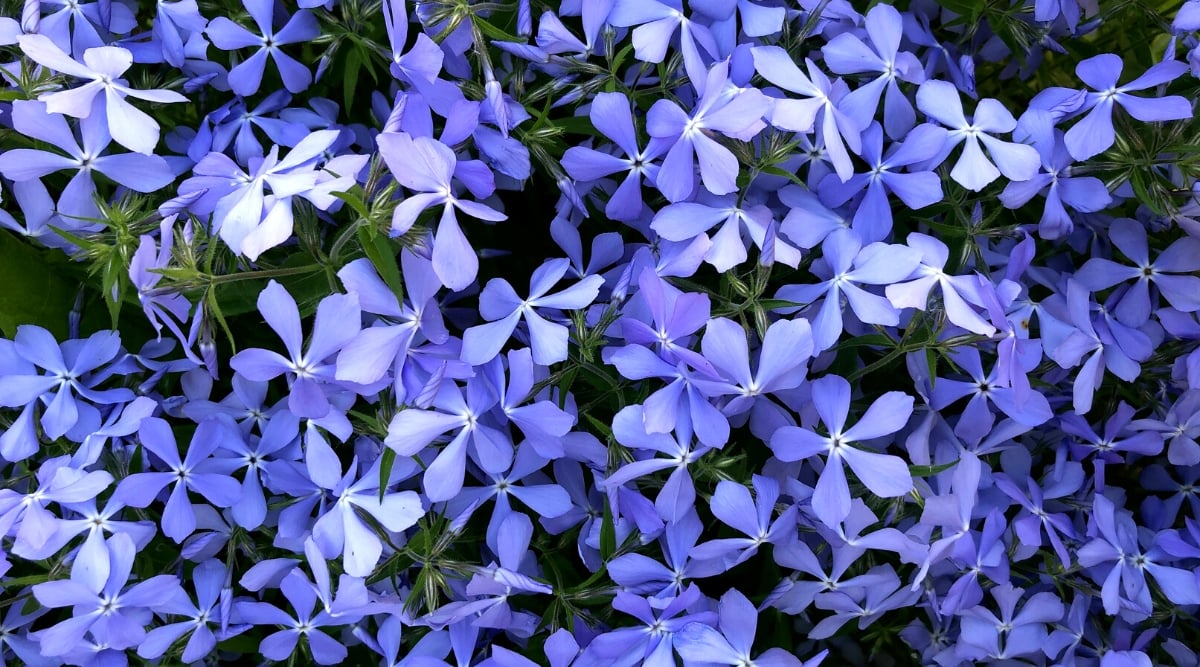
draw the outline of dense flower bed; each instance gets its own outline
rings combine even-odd
[[[1193,115],[1200,74],[1200,2],[1100,0],[799,0],[199,0],[6,1],[0,22],[0,279],[0,665],[301,664],[633,666],[998,665],[1197,666],[1200,641],[1200,126]]]

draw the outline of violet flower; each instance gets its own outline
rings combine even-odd
[[[137,90],[130,88],[120,76],[128,70],[133,61],[131,53],[123,48],[108,46],[89,48],[83,55],[84,64],[75,61],[46,36],[37,33],[19,36],[18,41],[24,55],[43,66],[73,77],[91,80],[85,86],[69,90],[42,94],[38,99],[46,104],[46,112],[86,119],[97,107],[104,106],[109,133],[116,142],[132,151],[149,155],[158,144],[159,126],[150,116],[132,106],[125,97],[133,97],[157,103],[188,102],[187,98],[170,90]],[[103,103],[92,101],[103,93]]]
[[[785,462],[804,460],[825,452],[827,458],[812,497],[813,511],[825,525],[834,528],[851,513],[851,497],[843,466],[848,465],[871,492],[880,497],[890,498],[904,495],[912,489],[912,479],[903,460],[896,456],[873,452],[853,447],[852,443],[879,438],[897,432],[906,425],[912,412],[913,398],[900,392],[886,392],[870,406],[856,425],[846,429],[845,424],[849,412],[851,386],[845,379],[835,375],[828,375],[812,382],[813,405],[829,432],[829,436],[821,436],[808,429],[792,426],[780,428],[772,437],[769,444],[776,457]]]

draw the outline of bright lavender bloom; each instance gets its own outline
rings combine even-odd
[[[497,356],[504,344],[508,341],[520,320],[524,319],[528,328],[533,360],[540,365],[549,365],[568,359],[568,328],[561,324],[545,319],[534,308],[577,310],[585,308],[594,301],[604,280],[599,276],[590,276],[559,292],[547,294],[566,273],[570,266],[569,259],[548,260],[534,272],[530,279],[529,296],[523,299],[519,297],[508,282],[499,278],[490,280],[479,296],[480,314],[490,322],[470,328],[463,335],[462,360],[473,365],[482,365]]]
[[[614,365],[622,376],[634,380],[653,378],[669,379],[667,386],[654,392],[645,400],[644,427],[648,433],[669,433],[674,431],[682,441],[689,441],[694,433],[703,444],[712,447],[721,447],[728,441],[730,430],[728,420],[709,400],[710,381],[719,378],[715,372],[695,373],[688,371],[682,361],[673,366],[638,344],[621,348],[606,348],[603,355],[606,362]],[[721,393],[719,387],[711,393]],[[705,367],[710,366],[705,359]]]
[[[663,63],[677,27],[680,32],[680,49],[687,75],[701,95],[708,90],[705,84],[705,64],[700,49],[713,58],[718,57],[719,51],[711,33],[705,25],[688,18],[676,2],[660,2],[656,0],[617,0],[607,19],[612,26],[623,27],[638,26],[632,31],[631,40],[637,60],[653,63]]]
[[[1084,213],[1097,212],[1107,207],[1112,200],[1107,188],[1098,178],[1072,175],[1072,159],[1066,148],[1062,132],[1053,127],[1053,117],[1049,112],[1032,108],[1022,115],[1013,134],[1014,141],[1031,142],[1041,157],[1042,171],[1027,181],[1013,181],[1008,184],[999,197],[1006,208],[1018,208],[1044,190],[1045,205],[1039,224],[1039,235],[1046,239],[1057,239],[1069,234],[1075,225],[1065,207]]]
[[[43,34],[20,35],[18,41],[25,55],[39,64],[67,75],[92,80],[80,88],[43,94],[38,99],[46,104],[46,112],[84,118],[103,106],[109,133],[116,142],[133,151],[149,155],[158,144],[159,126],[151,117],[135,108],[125,98],[129,96],[157,103],[186,102],[187,98],[175,92],[166,90],[136,90],[129,88],[121,76],[132,64],[132,54],[123,48],[106,46],[91,48],[83,53],[84,64],[77,63]],[[103,102],[92,102],[102,93],[104,97]]]
[[[850,383],[839,376],[828,375],[812,382],[812,399],[814,407],[829,432],[829,436],[821,436],[808,429],[790,426],[779,429],[772,437],[769,444],[776,457],[785,462],[799,461],[824,453],[828,456],[812,496],[813,511],[826,526],[836,529],[839,523],[850,514],[851,499],[843,465],[848,465],[866,487],[875,495],[886,498],[899,497],[912,490],[912,480],[905,462],[898,457],[857,448],[852,443],[876,439],[897,432],[906,425],[913,409],[913,398],[900,392],[886,392],[870,406],[855,426],[845,429],[851,398]]]
[[[707,369],[712,366],[704,357],[690,349],[691,336],[709,321],[710,301],[706,294],[681,291],[660,277],[651,269],[643,269],[638,276],[638,298],[644,304],[650,318],[639,318],[628,314],[619,320],[622,335],[630,345],[624,349],[606,353],[605,361],[611,364],[613,359],[626,354],[641,354],[628,348],[635,346],[655,346],[660,357],[670,365],[682,361],[697,369]],[[627,307],[626,312],[634,309]]]
[[[1012,521],[1013,530],[1022,545],[1032,548],[1041,547],[1043,543],[1041,535],[1045,532],[1049,542],[1064,568],[1070,566],[1071,558],[1062,538],[1076,539],[1076,534],[1069,515],[1063,512],[1055,512],[1053,506],[1047,507],[1046,501],[1064,497],[1076,492],[1083,483],[1082,467],[1076,463],[1065,467],[1063,475],[1049,475],[1040,484],[1035,480],[1028,480],[1028,493],[1013,478],[1004,473],[995,473],[993,478],[995,486],[1020,505],[1023,510]],[[1098,482],[1098,488],[1102,490],[1103,484]]]
[[[1069,443],[1074,459],[1081,461],[1094,453],[1094,482],[1097,492],[1102,492],[1105,485],[1105,467],[1107,463],[1123,463],[1124,459],[1120,454],[1127,453],[1153,456],[1161,453],[1164,447],[1164,436],[1152,429],[1134,430],[1131,423],[1136,410],[1125,401],[1121,401],[1112,416],[1105,422],[1102,436],[1084,419],[1076,414],[1065,414],[1060,417],[1060,428],[1067,434],[1074,437],[1074,441]]]
[[[162,625],[150,630],[136,649],[141,658],[156,659],[165,654],[172,645],[189,635],[180,658],[184,663],[190,664],[209,655],[215,648],[219,635],[224,639],[230,634],[219,630],[214,634],[211,624],[221,619],[222,613],[218,606],[220,596],[225,585],[228,568],[218,560],[207,560],[196,566],[190,575],[196,594],[195,602],[180,588],[176,588],[176,595],[162,604],[156,611],[167,616],[185,616],[187,620]]]
[[[1100,257],[1090,258],[1072,277],[1094,293],[1129,280],[1135,281],[1120,299],[1113,311],[1117,321],[1132,327],[1139,327],[1147,322],[1157,305],[1157,299],[1151,298],[1150,285],[1154,285],[1159,293],[1176,309],[1183,312],[1194,312],[1200,310],[1200,278],[1194,274],[1200,270],[1200,240],[1186,236],[1174,241],[1151,262],[1147,232],[1143,224],[1131,218],[1118,218],[1111,223],[1107,234],[1114,246],[1135,265],[1130,266]]]
[[[25,0],[20,19],[20,30],[26,34],[41,34],[48,37],[63,50],[78,57],[88,49],[105,45],[106,39],[102,34],[124,34],[136,28],[137,21],[130,8],[119,3],[116,7],[100,2],[85,2],[71,3],[64,0],[51,0],[44,2]],[[57,9],[48,9],[46,15],[42,17],[42,4]]]
[[[511,470],[490,475],[490,484],[478,487],[466,487],[447,503],[447,514],[457,521],[464,521],[489,500],[494,500],[495,506],[487,527],[486,536],[489,541],[494,541],[506,517],[514,513],[510,499],[514,498],[544,519],[553,519],[564,515],[572,508],[570,496],[563,487],[552,483],[537,483],[546,479],[538,474],[549,461],[537,454],[526,442],[517,451]]]
[[[321,552],[311,536],[304,540],[305,559],[313,580],[313,587],[317,593],[318,599],[326,612],[348,624],[355,623],[364,615],[385,606],[375,607],[366,586],[366,579],[343,572],[338,578],[336,593],[333,589],[329,561]]]
[[[1015,609],[1026,591],[1005,583],[990,590],[999,607],[1000,615],[981,605],[964,611],[962,615],[962,636],[956,650],[960,657],[970,660],[1002,660],[1041,654],[1043,645],[1048,635],[1046,624],[1061,620],[1065,610],[1063,604],[1053,592],[1042,592],[1029,596],[1019,612]]]
[[[125,534],[116,534],[99,550],[79,553],[74,562],[69,579],[51,581],[35,585],[32,590],[39,603],[48,608],[72,607],[72,617],[41,632],[39,636],[42,654],[49,657],[64,656],[79,647],[88,633],[98,642],[112,649],[121,650],[139,646],[146,636],[145,625],[150,619],[150,611],[166,605],[179,591],[179,580],[173,575],[158,575],[126,589],[136,553],[132,540]]]
[[[1121,613],[1131,619],[1143,619],[1154,610],[1145,578],[1147,573],[1158,582],[1163,593],[1172,603],[1184,605],[1200,604],[1200,588],[1194,572],[1162,564],[1159,560],[1172,560],[1159,546],[1143,551],[1132,515],[1117,508],[1113,501],[1100,494],[1095,494],[1089,534],[1093,539],[1077,551],[1077,557],[1080,565],[1091,570],[1093,579],[1102,585],[1101,596],[1105,611],[1112,616]]]
[[[533,578],[536,573],[535,559],[529,547],[533,534],[533,523],[524,513],[511,513],[501,521],[498,529],[488,541],[488,546],[496,556],[496,561],[476,571],[466,585],[465,594],[484,597],[461,603],[462,608],[469,608],[479,616],[472,622],[479,627],[505,630],[519,627],[534,618],[529,612],[516,611],[509,606],[508,597],[521,594],[553,594],[554,588]],[[445,613],[456,613],[452,610],[456,602],[436,611],[433,618],[438,618]]]
[[[888,581],[891,573],[872,571],[850,577],[842,578],[866,551],[864,547],[849,545],[823,551],[821,559],[816,555],[811,547],[802,540],[798,539],[776,547],[772,554],[779,565],[795,571],[779,583],[763,605],[777,608],[784,613],[793,615],[802,613],[810,607],[819,594],[837,589],[862,589],[875,587]],[[821,561],[830,561],[827,566]]]
[[[515,425],[521,432],[532,449],[547,460],[561,458],[567,454],[564,438],[575,424],[576,418],[570,405],[570,411],[560,408],[547,392],[540,392],[534,397],[533,390],[536,382],[544,378],[543,369],[535,364],[529,347],[507,352],[507,378],[502,360],[499,356],[482,371],[490,378],[499,395],[499,399],[492,413],[500,422]],[[580,449],[571,453],[579,460],[587,460]]]
[[[864,26],[872,46],[868,47],[854,32],[844,32],[829,40],[821,49],[825,64],[835,73],[844,75],[872,72],[879,72],[878,77],[861,85],[843,98],[839,104],[840,110],[862,127],[867,127],[874,118],[881,96],[886,94],[883,121],[887,135],[893,139],[902,139],[915,125],[915,112],[910,101],[899,88],[898,79],[915,84],[922,84],[926,78],[920,62],[912,53],[899,51],[903,28],[902,16],[892,5],[881,4],[873,6],[865,17]]]
[[[504,221],[508,216],[484,204],[459,198],[453,192],[452,181],[455,177],[472,179],[468,184],[474,192],[480,185],[489,186],[493,178],[488,169],[467,171],[469,163],[459,163],[453,151],[449,147],[430,137],[414,136],[404,132],[383,132],[376,138],[379,150],[392,174],[401,185],[418,193],[402,199],[394,211],[391,230],[393,235],[403,234],[411,228],[422,210],[442,204],[443,210],[435,236],[432,254],[433,268],[444,286],[458,292],[475,280],[478,270],[478,257],[463,233],[454,211],[458,209],[471,216],[485,221]],[[483,191],[490,192],[491,187],[484,187]]]
[[[152,32],[156,42],[161,46],[163,59],[172,66],[182,68],[187,57],[186,44],[191,35],[201,33],[205,28],[208,22],[200,13],[195,0],[180,0],[175,2],[161,1],[157,3]]]
[[[888,196],[889,191],[911,209],[919,209],[941,201],[943,197],[940,178],[931,170],[902,173],[900,168],[924,162],[937,155],[945,144],[947,131],[937,125],[923,124],[908,131],[904,141],[893,144],[885,155],[882,148],[883,134],[878,123],[871,122],[862,135],[862,158],[872,167],[868,173],[855,174],[845,181],[833,174],[826,175],[817,191],[822,203],[832,207],[840,206],[865,188],[867,192],[858,203],[850,226],[865,243],[884,241],[890,234],[892,227],[892,211]]]
[[[1200,463],[1200,446],[1197,442],[1200,438],[1200,390],[1191,390],[1184,393],[1174,402],[1161,419],[1156,418],[1140,419],[1130,423],[1129,427],[1140,430],[1148,430],[1161,433],[1168,443],[1168,462],[1176,466],[1195,466]]]
[[[1018,402],[1016,389],[1002,386],[998,380],[999,368],[994,366],[990,373],[984,373],[979,351],[972,347],[958,347],[951,352],[951,359],[969,376],[970,380],[961,380],[938,377],[934,383],[930,405],[936,410],[941,410],[967,396],[971,397],[955,427],[955,433],[969,442],[978,442],[991,431],[996,417],[988,405],[993,405],[1015,421],[1031,427],[1040,425],[1050,420],[1054,414],[1048,400],[1039,392],[1030,392],[1023,403]]]
[[[317,594],[312,585],[299,569],[293,569],[281,582],[280,589],[295,612],[294,616],[269,603],[253,601],[237,601],[234,606],[234,613],[244,622],[254,625],[272,625],[284,628],[265,637],[259,646],[259,653],[272,660],[285,661],[292,656],[300,639],[304,638],[315,662],[322,665],[334,665],[345,661],[347,648],[319,628],[330,626],[340,626],[344,621],[335,618],[322,609],[317,608]]]
[[[192,208],[198,214],[212,213],[212,227],[233,251],[255,260],[266,250],[284,243],[290,236],[293,228],[292,197],[312,192],[318,187],[318,179],[322,173],[314,168],[340,134],[336,129],[312,132],[280,160],[276,146],[263,158],[250,160],[248,173],[223,153],[210,152],[193,169],[194,176],[180,184],[180,194],[200,193]],[[270,187],[272,195],[270,199],[264,194],[264,187]]]
[[[949,475],[949,488],[941,486],[939,494],[927,496],[920,523],[931,533],[929,547],[913,583],[914,588],[922,584],[932,565],[956,551],[957,542],[965,540],[973,543],[971,532],[973,515],[978,502],[979,484],[983,469],[979,457],[969,450],[958,451],[958,459],[952,470],[944,475]],[[936,540],[931,539],[934,528],[940,530],[940,537]],[[980,561],[980,551],[976,550],[976,562]]]
[[[622,93],[597,93],[591,104],[589,117],[594,127],[617,146],[627,157],[622,158],[591,148],[572,145],[563,155],[562,166],[572,178],[581,181],[593,181],[623,170],[629,172],[606,203],[605,213],[609,218],[620,221],[634,221],[641,215],[644,207],[641,188],[643,175],[654,181],[659,167],[651,162],[661,156],[667,148],[661,140],[651,140],[643,150],[639,148],[628,99]]]
[[[710,447],[704,444],[691,445],[690,421],[684,415],[676,429],[683,432],[681,437],[673,437],[665,433],[650,432],[646,426],[643,406],[633,405],[622,409],[613,419],[613,435],[619,443],[630,448],[660,453],[665,457],[652,456],[624,464],[604,481],[601,486],[612,493],[619,487],[635,479],[663,470],[672,469],[670,474],[655,499],[655,507],[663,521],[676,521],[692,510],[696,497],[694,482],[688,470],[688,465],[709,451]]]
[[[348,293],[356,294],[363,312],[380,316],[374,325],[365,328],[338,353],[336,379],[371,386],[392,371],[396,401],[403,403],[407,400],[403,379],[409,351],[421,336],[437,344],[445,343],[449,337],[436,296],[441,286],[429,260],[406,250],[401,253],[400,259],[406,302],[401,304],[394,293],[377,273],[369,259],[364,258],[348,263],[337,273]]]
[[[789,542],[796,537],[798,506],[792,503],[778,518],[771,520],[780,494],[779,484],[775,479],[754,474],[752,481],[755,491],[753,500],[745,485],[727,480],[719,481],[708,506],[716,518],[746,536],[711,540],[698,545],[691,552],[691,557],[704,560],[721,559],[728,569],[754,556],[763,544],[777,544]]]
[[[1092,157],[1108,149],[1116,139],[1111,117],[1114,105],[1119,105],[1136,119],[1145,122],[1190,119],[1193,114],[1192,105],[1186,98],[1179,96],[1166,96],[1145,98],[1134,96],[1129,93],[1159,86],[1177,78],[1187,71],[1187,64],[1177,61],[1165,61],[1154,65],[1136,79],[1123,85],[1117,83],[1123,68],[1123,61],[1119,55],[1106,53],[1081,61],[1076,67],[1076,73],[1082,81],[1097,92],[1088,92],[1080,110],[1091,109],[1086,116],[1065,133],[1065,145],[1073,158],[1082,160]],[[1038,109],[1040,100],[1055,99],[1061,89],[1052,89],[1042,92],[1030,105]]]
[[[385,28],[388,36],[392,63],[389,70],[395,78],[402,80],[407,80],[420,89],[427,90],[426,84],[434,84],[442,67],[445,55],[439,46],[424,32],[418,33],[412,46],[406,54],[402,49],[408,45],[409,21],[404,0],[384,0],[382,10]]]
[[[296,416],[304,418],[322,418],[330,412],[331,406],[323,388],[323,382],[329,382],[334,374],[334,365],[325,362],[358,334],[361,315],[356,295],[336,294],[326,297],[318,306],[312,334],[306,350],[302,348],[302,334],[299,311],[295,301],[283,286],[272,280],[258,297],[258,309],[268,324],[282,339],[289,355],[285,358],[276,352],[260,349],[242,350],[229,361],[236,372],[253,381],[267,381],[284,374],[290,379],[289,408]]]
[[[42,463],[36,474],[37,487],[30,492],[23,494],[8,488],[0,489],[0,538],[13,535],[12,553],[23,558],[30,558],[40,554],[47,543],[51,542],[61,528],[61,520],[45,507],[51,503],[65,504],[89,502],[111,485],[113,478],[109,473],[102,471],[87,472],[71,467],[66,456],[51,459]]]
[[[59,198],[58,213],[69,217],[93,220],[100,216],[93,198],[96,193],[92,172],[97,172],[122,185],[138,192],[154,192],[174,180],[167,162],[159,156],[136,153],[102,155],[110,142],[105,110],[99,109],[80,122],[82,148],[62,115],[48,112],[46,103],[31,101],[15,101],[12,110],[13,127],[27,137],[34,138],[56,147],[68,155],[32,149],[14,149],[4,153],[4,166],[0,168],[0,174],[15,181],[29,181],[60,171],[75,171]]]
[[[1106,368],[1116,376],[1128,382],[1134,381],[1141,371],[1139,363],[1150,356],[1152,348],[1147,337],[1139,331],[1125,328],[1117,322],[1103,317],[1094,321],[1091,314],[1092,302],[1087,288],[1078,281],[1068,278],[1066,294],[1067,314],[1074,329],[1047,355],[1063,368],[1072,368],[1082,363],[1073,383],[1073,406],[1077,414],[1084,415],[1091,409],[1094,396]],[[1113,335],[1117,332],[1122,332],[1124,340],[1119,342]],[[1084,362],[1083,357],[1090,354]]]
[[[679,595],[685,590],[691,580],[716,575],[727,569],[719,561],[705,560],[693,557],[696,544],[703,530],[703,525],[694,511],[689,511],[674,521],[667,523],[659,540],[663,556],[660,560],[640,553],[624,553],[610,560],[606,565],[609,576],[627,592],[652,595],[658,598],[667,598]]]
[[[962,186],[973,191],[981,190],[1001,175],[1013,181],[1026,181],[1035,176],[1041,163],[1038,152],[1031,146],[998,140],[994,135],[1014,131],[1018,122],[999,100],[988,98],[980,100],[972,120],[968,121],[964,115],[961,97],[953,84],[939,80],[929,80],[921,85],[916,98],[918,108],[927,115],[951,129],[941,155],[945,156],[961,142],[964,146],[962,154],[951,171],[951,177]],[[995,165],[984,156],[980,143],[986,146]]]
[[[47,437],[56,439],[68,434],[83,419],[99,421],[98,411],[88,403],[112,404],[127,402],[134,398],[133,392],[125,388],[102,390],[94,389],[98,382],[88,376],[116,358],[120,350],[120,339],[116,331],[100,331],[86,339],[65,341],[61,347],[45,329],[31,325],[20,325],[14,338],[12,351],[20,360],[21,371],[14,373],[6,373],[0,385],[0,405],[8,407],[28,407],[40,399],[45,406],[40,422]],[[46,370],[44,375],[38,375],[34,367]],[[84,400],[76,399],[76,393]]]
[[[717,132],[736,139],[749,140],[765,127],[761,117],[770,109],[770,102],[758,89],[733,87],[729,80],[729,61],[716,62],[709,70],[704,90],[690,115],[670,100],[658,100],[647,113],[647,131],[650,136],[672,144],[657,174],[655,185],[670,202],[679,202],[691,197],[695,188],[695,171],[698,157],[702,184],[710,192],[719,196],[737,191],[736,179],[740,168],[735,155],[705,132]]]
[[[701,343],[701,349],[705,359],[732,382],[713,382],[704,384],[709,394],[734,396],[722,407],[722,412],[731,418],[748,413],[751,432],[767,441],[778,427],[795,424],[790,412],[768,398],[767,394],[795,389],[806,380],[808,362],[814,348],[810,324],[807,319],[780,320],[771,324],[763,335],[762,344],[758,351],[758,367],[751,373],[750,354],[745,330],[738,324],[726,318],[714,318],[707,323]]]
[[[424,503],[415,491],[389,492],[380,490],[382,458],[378,458],[360,477],[356,460],[349,466],[345,475],[330,491],[331,497],[336,497],[335,504],[312,525],[313,540],[327,559],[342,554],[344,570],[353,577],[366,577],[372,573],[382,553],[382,542],[371,527],[360,517],[360,512],[369,515],[390,532],[398,533],[414,525],[425,513]],[[386,486],[416,472],[415,462],[398,462],[392,471]]]
[[[138,434],[143,447],[163,462],[170,471],[135,473],[121,480],[112,500],[132,507],[143,508],[149,506],[166,486],[174,484],[170,496],[162,510],[162,531],[179,544],[196,530],[196,515],[188,496],[188,490],[201,495],[218,507],[231,507],[240,499],[241,488],[237,481],[229,477],[220,460],[211,458],[212,454],[233,428],[232,424],[215,417],[204,421],[197,427],[182,461],[174,434],[166,421],[152,417],[142,421]]]
[[[260,34],[256,34],[220,15],[209,22],[205,31],[215,47],[227,51],[245,48],[257,48],[254,54],[233,68],[228,75],[229,85],[237,95],[248,96],[258,92],[268,56],[275,62],[285,87],[291,92],[296,93],[306,90],[313,78],[307,67],[284,53],[279,47],[289,44],[307,42],[320,35],[320,29],[314,14],[301,9],[291,16],[285,25],[276,32],[273,27],[274,21],[275,0],[244,0],[243,4],[258,28]]]
[[[239,500],[229,511],[237,525],[248,530],[258,528],[267,516],[267,500],[263,490],[260,477],[265,469],[264,465],[272,455],[278,455],[280,451],[291,444],[291,438],[271,437],[278,428],[291,414],[281,408],[277,412],[273,425],[264,430],[261,438],[248,438],[234,437],[235,433],[232,429],[221,442],[221,448],[232,454],[231,458],[230,473],[245,467]],[[234,384],[238,385],[239,376],[235,375]],[[306,461],[311,461],[312,457],[307,455]]]
[[[56,520],[54,533],[39,550],[17,554],[24,558],[39,560],[53,557],[75,538],[86,532],[82,548],[98,548],[95,543],[103,543],[106,534],[124,533],[130,537],[139,551],[145,548],[157,533],[157,526],[149,521],[127,521],[115,519],[126,508],[123,504],[110,498],[103,509],[98,509],[94,499],[64,504],[66,518]]]
[[[855,316],[862,322],[891,326],[899,324],[899,312],[887,298],[867,291],[858,285],[887,285],[889,294],[896,283],[909,277],[921,264],[921,256],[916,248],[882,243],[873,243],[865,247],[853,231],[841,229],[830,233],[822,244],[822,263],[813,270],[827,279],[815,285],[795,284],[780,288],[777,298],[804,304],[812,304],[821,299],[821,307],[811,319],[814,351],[819,352],[831,348],[843,332],[842,297],[847,300]]]
[[[548,638],[544,646],[548,662],[553,667],[565,667],[570,664],[580,650],[574,638],[567,629],[561,628]],[[511,650],[493,643],[491,657],[479,663],[479,667],[539,667],[539,664]]]
[[[995,334],[996,328],[980,316],[967,302],[978,304],[982,302],[979,292],[981,285],[972,275],[948,276],[943,270],[949,258],[949,249],[944,243],[928,235],[915,232],[907,236],[907,245],[921,253],[921,261],[916,270],[916,278],[907,282],[889,284],[885,289],[886,298],[897,308],[915,308],[923,311],[927,308],[929,295],[935,285],[940,286],[943,307],[947,318],[951,323],[977,334],[988,336]]]
[[[489,474],[507,471],[514,458],[513,445],[506,433],[480,419],[493,408],[498,400],[493,388],[481,377],[467,382],[466,397],[456,385],[445,384],[432,404],[439,410],[403,409],[391,421],[384,444],[402,456],[415,456],[441,435],[452,430],[458,431],[426,468],[423,477],[423,488],[432,502],[450,501],[462,490],[469,448],[473,449],[480,467]]]
[[[189,155],[193,155],[197,161],[210,151],[225,152],[232,142],[237,162],[247,165],[251,159],[264,157],[264,150],[253,130],[258,127],[275,145],[294,147],[310,133],[304,125],[268,115],[287,109],[293,97],[285,90],[276,90],[251,110],[243,100],[235,100],[207,116],[213,122],[202,124],[189,150]],[[202,137],[210,140],[201,142]]]
[[[829,652],[824,650],[809,661],[803,661],[781,648],[770,648],[756,658],[751,658],[751,651],[757,629],[758,611],[750,601],[736,589],[731,589],[722,596],[718,609],[719,630],[706,623],[693,622],[686,625],[673,637],[674,650],[683,658],[685,664],[709,664],[732,665],[740,667],[818,667]]]
[[[864,630],[889,611],[910,606],[920,597],[920,592],[904,588],[890,565],[881,565],[867,573],[874,578],[870,586],[860,587],[840,587],[836,590],[818,595],[814,603],[817,608],[835,612],[832,616],[822,619],[809,633],[809,637],[816,639],[829,638],[848,622],[858,618],[857,629]]]
[[[30,636],[29,630],[35,621],[48,611],[38,604],[36,609],[26,612],[23,604],[11,604],[0,621],[0,655],[14,655],[19,663],[31,667],[55,667],[62,662],[56,658],[42,655],[36,635]]]
[[[635,618],[643,624],[639,627],[622,627],[595,637],[575,662],[573,667],[629,667],[643,660],[642,664],[669,665],[674,662],[673,637],[692,621],[712,626],[718,622],[718,614],[710,611],[686,612],[702,598],[701,591],[693,584],[678,596],[664,600],[642,598],[625,592],[617,592],[612,604],[614,608]]]
[[[763,205],[741,207],[734,196],[716,197],[702,193],[697,202],[680,202],[661,208],[650,225],[662,238],[673,241],[689,241],[716,226],[721,226],[712,237],[712,244],[703,258],[719,272],[726,272],[743,263],[748,258],[746,236],[760,249],[764,258],[770,252],[775,260],[795,269],[801,258],[800,251],[777,236],[772,243],[767,232],[774,222],[769,208]]]
[[[54,227],[71,232],[94,227],[94,223],[83,220],[60,216],[56,208],[56,203],[45,186],[40,180],[33,180],[13,182],[11,189],[15,199],[15,206],[9,205],[10,212],[0,208],[0,228],[6,228],[24,237],[47,247],[58,248],[71,252],[76,246],[55,231]],[[19,220],[12,214],[19,211],[23,219]],[[96,216],[80,216],[94,218]]]
[[[846,115],[840,106],[847,93],[847,86],[839,79],[835,84],[807,58],[808,77],[803,73],[789,54],[780,46],[762,46],[752,48],[755,69],[769,82],[791,92],[806,96],[804,100],[776,99],[770,112],[771,125],[786,131],[808,133],[820,122],[819,134],[838,176],[844,182],[853,175],[853,166],[846,147],[856,154],[862,153],[861,134],[863,128],[858,126],[856,120]]]
[[[1162,529],[1176,524],[1185,505],[1184,518],[1190,532],[1195,533],[1191,520],[1185,517],[1200,515],[1200,494],[1195,493],[1195,489],[1200,485],[1200,466],[1179,466],[1163,465],[1155,463],[1143,470],[1138,480],[1140,487],[1153,493],[1143,500],[1140,515],[1145,520],[1150,519],[1151,527]],[[1184,557],[1172,547],[1164,543],[1160,535],[1159,542],[1173,555]]]

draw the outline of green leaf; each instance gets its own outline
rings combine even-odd
[[[589,413],[584,412],[583,416],[590,424],[594,428],[607,439],[611,441],[612,437],[612,432],[610,426],[606,424]]]
[[[351,207],[362,219],[369,220],[371,216],[370,212],[361,198],[362,190],[361,186],[356,185],[350,191],[344,192],[336,192],[330,193],[335,197],[341,200]]]
[[[800,179],[796,173],[790,172],[775,166],[763,166],[760,170],[761,173],[775,176],[785,178],[794,183],[803,186],[807,189],[807,183]]]
[[[600,552],[602,560],[606,562],[613,556],[617,549],[615,525],[612,509],[609,503],[606,495],[604,499],[604,507],[600,533]]]
[[[612,61],[612,65],[610,71],[615,72],[619,72],[624,62],[633,51],[634,46],[631,42],[619,50],[614,57]]]
[[[362,69],[363,63],[362,54],[359,47],[356,45],[348,49],[344,67],[343,94],[345,109],[348,113],[352,106],[360,72]]]
[[[943,464],[933,465],[909,465],[910,474],[914,477],[929,477],[953,468],[958,463],[960,459],[957,459]]]
[[[379,499],[382,504],[396,457],[396,452],[389,447],[385,447],[381,455],[379,485]]]
[[[933,388],[936,380],[937,366],[937,350],[933,346],[925,347],[925,353],[930,381],[930,388]]]
[[[781,299],[761,299],[756,302],[761,307],[768,310],[775,310],[785,308],[799,308],[804,306],[804,304]]]
[[[867,346],[892,347],[896,345],[896,341],[888,336],[881,334],[867,334],[843,341],[838,344],[838,349]]]
[[[986,0],[939,0],[939,4],[946,9],[972,21],[981,14],[986,4]]]
[[[476,15],[472,15],[475,26],[490,39],[511,42],[525,42],[522,38],[511,34],[493,25],[486,20]]]
[[[359,227],[358,235],[363,250],[383,279],[396,296],[399,302],[403,303],[403,285],[401,275],[396,262],[396,253],[389,240],[380,234],[372,237],[367,227]]]
[[[32,324],[46,328],[60,340],[67,337],[68,314],[72,309],[80,287],[79,282],[71,277],[70,263],[60,251],[39,250],[10,233],[0,231],[0,284],[5,286],[0,292],[0,330],[11,339],[19,325]]]

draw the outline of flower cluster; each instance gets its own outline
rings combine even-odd
[[[587,667],[864,664],[1099,666],[1200,666],[1200,122],[1200,0],[1150,5],[1102,0],[848,2],[844,0],[398,0],[22,1],[0,20],[0,269],[8,294],[0,299],[0,660],[32,665],[280,663]]]

